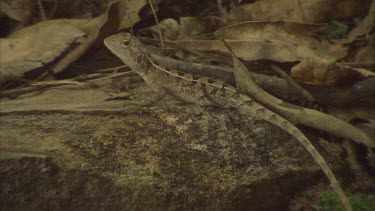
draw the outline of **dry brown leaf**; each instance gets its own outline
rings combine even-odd
[[[333,86],[334,85],[343,84],[349,81],[352,81],[360,78],[362,76],[359,72],[352,68],[347,67],[343,67],[336,65],[336,61],[333,59],[306,58],[298,64],[291,69],[291,73],[292,77],[296,79],[305,83],[317,85]]]
[[[366,77],[364,78],[371,77],[375,77],[375,73],[366,69],[360,68],[353,68],[349,66],[343,66],[339,65],[340,67],[341,68],[346,70],[347,71],[357,72],[358,74],[356,75],[361,74],[361,76]]]
[[[177,39],[180,34],[181,28],[180,24],[174,19],[170,18],[169,18],[161,20],[158,27],[157,25],[155,25],[147,28],[141,29],[138,32],[141,34],[151,33],[152,34],[154,38],[159,38],[159,26],[161,31],[161,32],[164,39],[170,40],[174,40]]]
[[[60,60],[54,65],[52,69],[53,73],[58,73],[65,69],[68,66],[79,58],[84,54],[92,49],[102,45],[104,38],[117,31],[119,27],[121,21],[125,15],[126,10],[122,9],[126,6],[126,0],[118,0],[110,3],[106,12],[102,15],[96,18],[87,20],[87,19],[79,20],[81,19],[67,19],[69,22],[86,33],[87,35],[86,39],[82,41],[83,42],[68,53],[65,57]]]
[[[224,27],[226,23],[225,19],[219,17],[213,16],[210,16],[206,17],[181,17],[180,20],[181,27],[179,39],[190,38],[192,38],[201,35],[212,33],[218,29],[219,28]]]
[[[129,27],[135,24],[139,21],[141,20],[138,14],[139,14],[139,12],[144,6],[148,4],[147,0],[128,0],[126,3],[126,8],[123,8],[123,9],[127,14],[125,18],[125,16],[123,17],[120,25],[119,30],[128,28]]]
[[[375,34],[372,34],[368,39],[367,44],[359,49],[356,55],[354,61],[357,63],[374,63],[375,61]]]
[[[25,73],[31,70],[42,67],[52,62],[65,51],[70,48],[70,46],[86,34],[69,23],[63,20],[54,20],[39,23],[29,27],[25,28],[14,33],[6,39],[1,39],[0,52],[1,50],[0,63],[0,85],[3,85],[7,81],[22,78]]]
[[[238,56],[246,60],[251,60],[268,59],[282,62],[295,61],[299,61],[307,57],[312,57],[329,59],[333,58],[336,59],[345,57],[346,53],[346,48],[338,44],[333,44],[324,40],[320,41],[310,36],[309,32],[313,31],[320,27],[319,25],[312,25],[295,23],[275,22],[247,22],[239,24],[232,25],[218,29],[217,33],[229,43]],[[176,42],[182,47],[194,50],[221,52],[228,52],[219,40],[186,40]]]
[[[225,19],[219,17],[213,16],[206,17],[180,17],[179,22],[175,20],[170,18],[162,20],[159,26],[155,25],[145,29],[139,31],[142,32],[151,32],[155,38],[159,38],[158,32],[158,27],[160,27],[162,34],[165,39],[172,40],[191,38],[202,35],[212,33],[219,28],[225,26],[226,22]]]
[[[300,123],[340,136],[349,138],[356,142],[364,144],[369,147],[375,147],[375,142],[369,136],[350,124],[342,120],[315,110],[304,108],[287,103],[271,95],[263,90],[255,83],[244,64],[238,59],[231,49],[227,42],[224,42],[228,48],[232,56],[235,76],[237,85],[240,90],[246,94],[279,114],[294,123]],[[321,124],[323,122],[329,123],[327,127]],[[338,193],[342,190],[336,189]],[[345,201],[344,196],[341,200]]]
[[[355,123],[356,127],[358,127],[370,137],[375,137],[375,111],[372,106],[366,103],[362,103],[358,104],[354,104],[343,107],[335,107],[327,106],[327,113],[328,113],[335,116],[348,122],[352,121],[354,119],[361,119],[369,121],[367,122]]]
[[[358,5],[366,4],[366,0],[332,0],[328,1],[322,0],[280,0],[276,1],[272,0],[261,0],[253,3],[245,4],[231,10],[229,18],[234,19],[257,20],[286,21],[292,21],[310,23],[317,23],[328,22],[335,19],[352,17],[354,15],[358,12]]]
[[[348,34],[347,40],[346,42],[350,43],[356,40],[357,38],[362,37],[367,37],[375,27],[375,1],[372,1],[368,14],[352,31]]]
[[[59,73],[85,53],[102,44],[103,39],[117,30],[121,21],[125,15],[124,11],[121,6],[127,1],[118,0],[110,3],[105,14],[93,19],[66,19],[46,21],[26,28],[11,35],[8,40],[2,43],[1,48],[2,52],[1,61],[1,82],[11,79],[22,77],[24,73],[30,70],[42,67],[54,61],[56,57],[61,56],[63,52],[66,53],[60,60],[55,62],[51,68],[54,73]],[[83,38],[73,46],[71,44],[79,38]]]
[[[4,14],[10,18],[12,19],[23,23],[30,22],[32,18],[35,8],[35,0],[10,0],[12,1],[6,0],[0,0],[0,14]]]

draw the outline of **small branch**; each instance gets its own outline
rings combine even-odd
[[[164,50],[164,43],[162,34],[159,21],[155,11],[152,3],[151,0],[148,0],[148,2],[150,6],[153,13],[154,18],[157,24],[157,26],[160,38],[161,46]]]
[[[274,65],[271,65],[271,68],[280,75],[287,81],[288,85],[292,86],[296,92],[300,94],[305,97],[309,101],[313,103],[316,102],[316,99],[305,89],[292,78],[278,67]]]
[[[348,66],[354,68],[375,68],[375,62],[365,63],[345,62],[339,62],[335,64],[343,66]]]
[[[35,82],[31,84],[27,87],[8,90],[1,92],[0,93],[0,97],[6,97],[15,98],[22,94],[31,93],[31,92],[40,91],[50,88],[59,86],[72,85],[87,85],[87,83],[83,83],[84,81],[88,81],[92,83],[107,79],[116,78],[122,77],[127,75],[136,74],[132,71],[127,71],[129,72],[125,72],[114,74],[107,76],[107,74],[101,73],[96,73],[88,75],[82,75],[70,80],[45,81],[43,82]],[[117,70],[120,67],[116,67]]]
[[[47,19],[46,16],[42,3],[42,0],[36,0],[36,4],[40,13],[42,21],[45,21]]]

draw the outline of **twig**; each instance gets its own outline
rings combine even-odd
[[[36,4],[40,13],[42,21],[45,21],[46,19],[46,15],[42,4],[41,0],[36,0]]]
[[[157,24],[157,26],[160,38],[161,45],[164,50],[164,44],[163,37],[161,31],[160,24],[157,16],[152,3],[151,0],[148,0],[148,2],[150,6],[153,13],[154,18]]]
[[[124,68],[129,66],[127,65],[122,65],[120,66],[108,68],[103,69],[95,70],[95,72],[99,72],[103,73],[104,72],[109,72],[113,71],[115,74],[119,69]]]
[[[104,77],[91,80],[89,81],[92,82],[96,82],[102,80],[113,78],[118,78],[126,75],[135,74],[134,71],[129,71],[127,72],[126,72],[115,74],[108,76]]]
[[[22,88],[4,91],[0,93],[0,97],[6,97],[15,98],[22,94],[24,94],[32,92],[39,91],[52,87],[60,86],[65,85],[80,85],[85,84],[80,82],[75,81],[63,80],[65,81],[61,81],[53,83],[49,82],[50,83],[40,83],[39,81],[39,85]]]
[[[53,0],[53,7],[52,8],[49,16],[48,19],[51,19],[55,13],[58,5],[58,0]]]
[[[44,90],[48,88],[67,85],[87,85],[87,83],[83,83],[83,81],[96,82],[107,79],[120,77],[135,73],[132,71],[127,71],[129,72],[117,73],[119,74],[114,74],[107,76],[103,73],[96,73],[88,75],[80,76],[70,80],[49,81],[39,82],[35,82],[28,87],[14,89],[1,92],[0,93],[0,97],[6,97],[15,98],[22,94],[30,93],[31,92],[40,91]]]
[[[375,62],[365,63],[345,62],[339,62],[335,64],[343,66],[348,66],[354,68],[375,68]]]
[[[278,67],[274,65],[271,65],[271,68],[285,79],[289,85],[293,87],[297,92],[306,98],[311,102],[313,103],[316,102],[316,99],[305,89],[300,85],[292,78]]]

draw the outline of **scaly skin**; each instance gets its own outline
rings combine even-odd
[[[104,41],[107,48],[144,79],[147,84],[161,96],[168,94],[173,95],[188,103],[194,103],[200,105],[216,106],[226,108],[236,108],[242,113],[263,119],[278,126],[296,138],[299,142],[312,156],[326,175],[330,182],[334,190],[339,196],[347,211],[352,209],[345,195],[332,171],[324,159],[312,144],[301,131],[288,121],[279,115],[261,105],[246,95],[240,94],[237,89],[221,81],[215,80],[205,77],[200,77],[175,71],[167,70],[159,65],[154,61],[150,57],[142,43],[136,38],[127,33],[121,33],[107,37]]]

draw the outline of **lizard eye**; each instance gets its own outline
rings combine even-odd
[[[120,43],[124,46],[129,46],[130,43],[129,40],[124,40]]]

